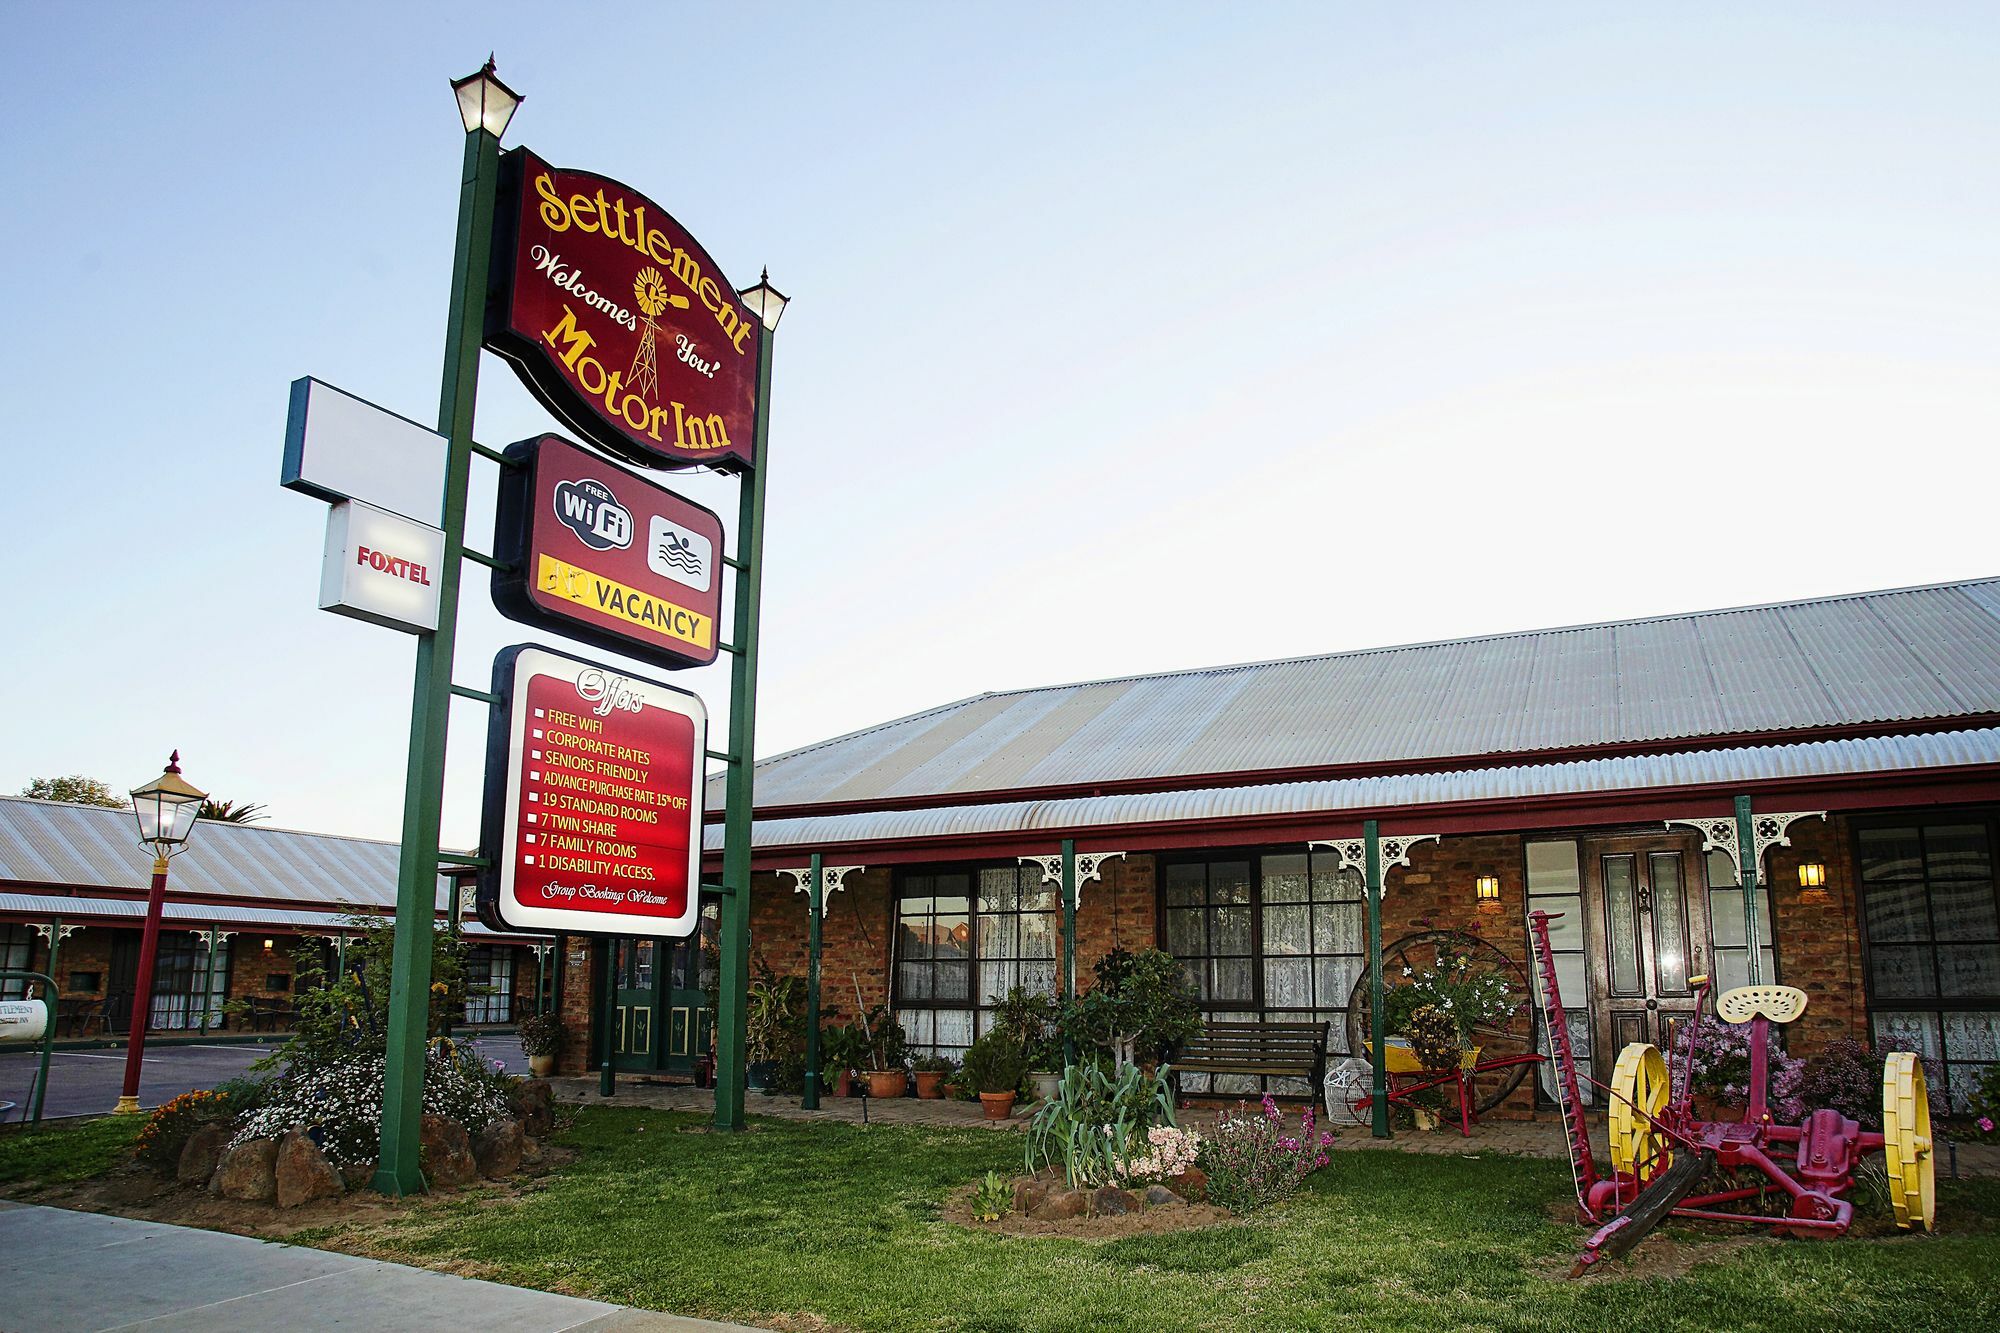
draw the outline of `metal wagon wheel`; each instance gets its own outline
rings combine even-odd
[[[1500,974],[1521,1004],[1512,1017],[1500,1023],[1477,1025],[1474,1030],[1482,1063],[1535,1053],[1533,1004],[1527,976],[1523,966],[1491,942],[1470,933],[1453,930],[1433,930],[1410,935],[1384,947],[1383,955],[1385,988],[1404,983],[1404,968],[1418,974],[1461,954],[1471,960],[1475,970]],[[1520,1084],[1532,1066],[1523,1063],[1497,1069],[1473,1071],[1474,1113],[1483,1115],[1501,1104]],[[1346,1011],[1348,1050],[1362,1056],[1371,1035],[1371,968],[1364,968],[1354,985]]]

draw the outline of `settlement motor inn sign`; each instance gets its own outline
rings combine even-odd
[[[756,317],[716,275],[716,263],[664,209],[619,183],[590,173],[555,169],[524,148],[507,153],[501,167],[485,344],[508,359],[546,407],[580,434],[624,456],[658,467],[747,464],[752,457],[757,353]]]
[[[718,656],[717,620],[721,605],[722,522],[716,514],[555,435],[510,445],[504,456],[514,465],[502,470],[494,547],[501,566],[490,583],[495,606],[506,616],[671,668],[711,664]]]
[[[489,724],[485,801],[480,844],[490,859],[478,878],[480,920],[496,929],[651,937],[688,935],[697,922],[707,713],[696,695],[543,648],[516,645],[496,658],[494,692],[501,697]]]

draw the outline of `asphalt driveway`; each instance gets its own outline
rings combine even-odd
[[[139,1095],[142,1106],[154,1107],[187,1090],[211,1088],[247,1073],[252,1065],[278,1048],[276,1038],[254,1043],[209,1042],[180,1045],[149,1044],[143,1061]],[[126,1055],[121,1047],[105,1047],[88,1050],[56,1051],[51,1057],[48,1089],[44,1101],[44,1118],[108,1113],[119,1099]],[[36,1049],[11,1049],[0,1055],[0,1101],[15,1102],[0,1117],[9,1122],[23,1119],[39,1056]],[[509,1073],[526,1075],[527,1065],[514,1034],[473,1033],[461,1035],[483,1059],[502,1061]]]

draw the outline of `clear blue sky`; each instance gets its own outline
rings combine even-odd
[[[420,419],[435,412],[461,139],[446,83],[496,51],[502,75],[528,95],[507,141],[624,180],[672,209],[742,285],[764,265],[795,300],[778,338],[760,753],[770,753],[982,690],[1992,574],[2000,359],[2000,11],[1988,5],[1378,6],[484,5],[10,5],[0,67],[8,185],[0,194],[0,384],[11,472],[0,490],[0,673],[14,700],[0,729],[0,791],[70,770],[136,786],[178,745],[192,780],[297,827],[394,837],[400,804],[413,641],[314,609],[325,508],[276,485],[288,382],[308,372]],[[478,436],[498,446],[550,424],[497,360],[485,360]],[[484,715],[456,709],[447,840],[473,840]],[[497,647],[535,637],[497,617],[472,571],[458,679],[482,685]],[[471,531],[490,532],[492,471],[481,465]],[[728,695],[721,673],[685,673],[721,718]]]

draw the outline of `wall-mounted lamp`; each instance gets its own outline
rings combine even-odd
[[[1478,875],[1475,881],[1475,890],[1478,901],[1482,903],[1497,902],[1500,896],[1500,886],[1498,877],[1490,873]]]
[[[1825,867],[1822,863],[1807,862],[1801,864],[1798,869],[1799,884],[1802,890],[1815,890],[1825,888]]]
[[[274,946],[274,939],[266,938],[263,942],[263,948],[267,951],[272,950]]]

